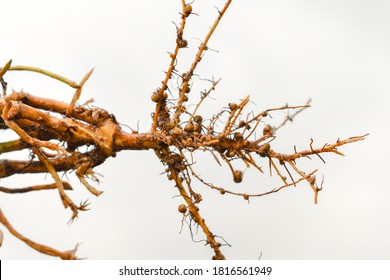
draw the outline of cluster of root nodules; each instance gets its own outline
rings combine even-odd
[[[248,201],[252,198],[268,195],[306,181],[314,194],[314,203],[317,203],[318,194],[322,189],[323,178],[319,183],[316,176],[317,169],[306,171],[299,169],[296,163],[301,157],[310,158],[314,156],[324,162],[322,153],[332,153],[343,155],[337,148],[343,145],[357,141],[363,140],[365,136],[353,137],[317,147],[313,147],[313,140],[308,141],[307,149],[298,151],[292,143],[293,153],[280,153],[272,149],[272,143],[277,137],[277,131],[293,120],[295,116],[310,106],[309,102],[300,106],[293,106],[285,105],[280,107],[268,109],[256,114],[245,110],[249,103],[249,96],[236,103],[229,103],[219,112],[209,116],[197,114],[197,111],[201,104],[215,88],[218,82],[211,81],[210,90],[203,92],[199,102],[191,107],[196,109],[190,111],[183,105],[177,119],[174,114],[178,106],[170,100],[166,91],[163,98],[157,101],[160,105],[159,115],[156,119],[158,131],[164,135],[165,142],[159,149],[155,149],[157,155],[166,167],[165,171],[168,179],[174,181],[181,195],[187,204],[181,204],[178,209],[183,215],[183,221],[187,221],[189,225],[201,226],[207,237],[206,241],[215,252],[214,259],[218,259],[221,255],[220,250],[221,245],[230,245],[223,241],[218,242],[218,237],[210,232],[199,212],[199,204],[203,199],[201,194],[195,189],[197,181],[223,195],[228,194],[238,196]],[[218,182],[210,183],[198,174],[196,170],[196,163],[193,158],[193,154],[199,150],[210,153],[215,160],[215,165],[224,165],[230,170],[232,181],[238,184],[245,181],[244,171],[235,167],[244,163],[245,168],[254,168],[261,173],[274,174],[280,179],[280,183],[275,187],[260,193],[246,193],[218,185]],[[278,124],[271,125],[272,117],[278,111],[285,114],[284,119]],[[190,99],[186,93],[184,104]],[[153,100],[156,93],[152,93]],[[180,120],[185,117],[185,121]]]
[[[213,112],[209,115],[198,114],[203,103],[216,88],[219,81],[202,78],[194,74],[196,67],[207,54],[208,48],[207,43],[230,3],[228,0],[223,9],[218,11],[219,16],[200,45],[192,63],[186,71],[182,70],[176,59],[179,51],[184,52],[191,44],[184,39],[186,35],[184,31],[188,19],[192,12],[192,7],[183,4],[183,11],[181,15],[181,24],[176,26],[177,37],[175,50],[170,54],[171,62],[161,87],[157,88],[151,95],[151,100],[156,103],[156,109],[153,115],[152,133],[156,133],[162,141],[161,145],[155,149],[156,155],[166,167],[165,171],[169,180],[173,180],[186,204],[181,204],[178,209],[183,215],[183,220],[188,222],[192,236],[191,225],[200,226],[206,237],[206,242],[215,252],[213,259],[224,259],[220,247],[228,244],[221,238],[212,233],[199,212],[199,204],[203,199],[201,193],[195,190],[194,180],[222,194],[229,194],[241,197],[245,200],[278,192],[283,189],[306,181],[314,193],[314,202],[317,203],[318,194],[322,189],[323,178],[319,183],[316,176],[317,169],[306,171],[299,169],[296,163],[302,157],[308,158],[315,156],[324,161],[321,154],[326,153],[332,153],[343,155],[337,148],[348,143],[363,140],[365,136],[352,137],[344,140],[339,139],[332,144],[326,144],[314,148],[312,138],[306,150],[297,151],[293,143],[294,152],[289,154],[279,153],[272,148],[272,142],[276,139],[278,130],[282,128],[298,114],[310,106],[310,101],[303,105],[297,106],[284,105],[280,107],[268,109],[258,113],[254,113],[247,109],[249,102],[249,97],[229,103],[223,110]],[[231,171],[232,180],[236,183],[244,182],[244,171],[236,167],[239,160],[248,168],[253,168],[264,174],[264,165],[271,174],[276,174],[280,179],[280,183],[275,187],[261,193],[245,193],[214,184],[207,181],[196,172],[196,164],[193,159],[193,154],[199,150],[210,153],[218,165],[226,165]],[[192,87],[196,81],[210,81],[209,88],[198,94],[192,92]],[[285,118],[278,124],[271,124],[271,114],[285,113]]]

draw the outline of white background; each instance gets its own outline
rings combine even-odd
[[[257,259],[261,253],[263,259],[388,259],[390,255],[390,193],[388,179],[388,148],[390,72],[390,5],[388,1],[306,1],[234,1],[209,44],[216,52],[207,52],[197,71],[204,78],[223,78],[217,89],[205,104],[204,113],[209,114],[249,94],[253,102],[250,109],[257,112],[286,104],[299,105],[312,98],[312,107],[278,133],[278,138],[273,147],[281,152],[292,153],[294,144],[299,149],[307,149],[312,137],[319,146],[343,138],[370,133],[366,141],[349,145],[340,149],[348,156],[325,155],[326,165],[316,158],[302,161],[300,166],[307,171],[319,168],[317,177],[325,176],[324,190],[320,193],[318,206],[313,204],[313,193],[306,184],[263,198],[250,200],[250,205],[241,198],[222,196],[197,183],[193,187],[203,194],[204,201],[198,206],[214,234],[223,236],[233,247],[222,247],[226,257],[232,259]],[[119,122],[144,131],[150,128],[150,113],[155,109],[149,96],[160,84],[169,63],[168,52],[173,50],[176,37],[173,21],[179,22],[180,1],[23,1],[14,0],[1,3],[0,65],[13,58],[13,65],[24,64],[48,69],[77,81],[92,67],[97,68],[86,85],[80,103],[93,97],[97,105],[115,114]],[[0,208],[15,227],[23,234],[36,241],[63,250],[71,249],[77,242],[82,242],[78,255],[92,259],[209,259],[213,252],[201,243],[193,243],[187,226],[180,232],[182,218],[176,207],[182,203],[173,186],[162,173],[164,168],[152,151],[124,151],[95,169],[103,176],[99,188],[106,192],[97,199],[92,198],[74,181],[74,186],[78,191],[71,194],[76,202],[90,197],[92,210],[82,214],[71,226],[67,225],[71,212],[63,209],[57,191],[19,195],[0,194]],[[280,185],[280,180],[247,169],[242,185],[233,184],[226,166],[219,168],[215,161],[208,159],[197,166],[199,171],[209,181],[229,189],[261,191]],[[181,71],[186,71],[200,41],[208,31],[217,14],[213,5],[222,6],[224,2],[198,0],[192,5],[196,14],[189,17],[186,37],[190,48],[181,52]],[[10,88],[70,102],[73,93],[72,89],[53,80],[31,73],[11,72],[5,76]],[[5,237],[0,253],[0,259],[48,259],[14,238],[2,227]],[[42,182],[51,182],[50,175],[27,176],[1,179],[0,184],[9,187],[27,186]],[[195,98],[208,85],[196,84],[199,88],[191,92]],[[13,138],[1,132],[2,142]],[[280,118],[275,113],[275,126]],[[200,232],[194,239],[203,239]],[[265,169],[268,162],[261,162]]]

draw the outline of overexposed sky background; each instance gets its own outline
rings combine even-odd
[[[312,98],[312,107],[278,133],[274,146],[281,152],[292,153],[294,143],[298,149],[308,149],[311,137],[319,146],[343,138],[370,133],[366,141],[352,144],[339,149],[348,156],[324,155],[325,165],[318,159],[302,160],[301,166],[308,171],[318,168],[317,177],[325,176],[324,190],[319,194],[319,205],[314,205],[312,192],[307,183],[267,197],[250,200],[250,204],[240,198],[223,196],[198,184],[193,186],[204,198],[199,207],[212,232],[223,237],[232,247],[223,247],[223,252],[228,259],[257,259],[261,253],[263,259],[390,259],[390,190],[388,180],[389,137],[390,73],[390,3],[384,0],[334,1],[236,1],[232,4],[209,44],[216,52],[207,52],[196,72],[203,78],[223,77],[212,98],[205,102],[204,113],[210,115],[229,103],[237,101],[249,94],[253,102],[250,109],[257,111],[288,104],[299,105]],[[154,109],[149,94],[160,85],[169,63],[168,52],[173,50],[176,37],[174,22],[179,23],[180,0],[155,1],[43,1],[14,0],[2,2],[0,65],[13,58],[13,65],[32,65],[53,71],[78,81],[94,66],[95,72],[84,88],[81,102],[93,97],[96,105],[114,113],[119,122],[144,131],[150,128],[150,114]],[[92,210],[82,214],[72,226],[66,225],[71,213],[64,209],[56,191],[19,195],[0,194],[0,208],[17,230],[33,240],[63,250],[70,249],[78,242],[82,243],[77,256],[93,259],[210,259],[213,251],[201,243],[193,243],[187,226],[181,231],[181,216],[176,207],[183,202],[163,173],[164,168],[152,151],[124,151],[95,169],[103,176],[99,189],[106,191],[98,199],[92,198],[74,182],[80,192],[71,194],[75,201],[90,198]],[[197,47],[216,17],[215,5],[221,7],[225,2],[198,0],[193,3],[193,11],[198,14],[189,17],[187,30],[184,36],[189,42],[189,48],[181,51],[179,70],[183,72],[189,67]],[[280,184],[279,180],[250,170],[246,171],[243,183],[233,184],[227,166],[218,167],[214,160],[200,160],[198,170],[208,180],[228,189],[262,191]],[[4,76],[10,88],[70,102],[73,92],[71,88],[35,73],[11,72]],[[0,251],[0,259],[48,259],[14,238],[0,225],[6,237]],[[44,181],[51,182],[51,177],[42,175],[0,179],[0,186],[25,186]],[[197,83],[198,91],[190,92],[195,96],[208,85]],[[1,141],[10,139],[8,134],[1,132]],[[194,239],[204,239],[200,232]]]

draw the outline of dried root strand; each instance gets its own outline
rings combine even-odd
[[[69,197],[65,192],[64,186],[57,172],[53,166],[43,153],[41,152],[39,148],[35,147],[32,147],[32,151],[36,154],[41,162],[46,166],[47,170],[52,176],[55,182],[60,195],[60,197],[65,208],[70,207],[73,213],[71,220],[74,220],[78,215],[78,208]]]
[[[207,242],[214,251],[213,259],[218,259],[222,260],[226,258],[222,253],[220,249],[220,245],[217,245],[218,243],[215,238],[215,234],[214,236],[207,225],[206,226],[205,219],[199,214],[199,209],[196,205],[199,197],[194,198],[196,199],[191,198],[185,188],[179,175],[176,170],[170,170],[172,175],[180,194],[187,204],[187,208],[194,222],[200,226],[206,236]]]
[[[0,210],[0,223],[2,223],[8,230],[11,234],[20,240],[24,242],[29,246],[37,251],[50,256],[58,257],[64,260],[75,260],[80,259],[76,256],[77,250],[79,245],[77,244],[74,249],[67,251],[60,251],[46,245],[41,244],[31,240],[24,236],[15,229],[9,222],[3,213],[1,209]]]
[[[288,183],[284,184],[277,188],[274,188],[268,191],[259,193],[250,193],[252,194],[246,193],[238,192],[219,187],[211,183],[207,182],[191,169],[192,171],[192,175],[199,180],[203,184],[211,189],[219,191],[221,195],[228,194],[234,195],[236,196],[240,196],[247,200],[251,197],[260,197],[276,193],[283,189],[287,188],[288,187],[295,186],[299,183],[306,180],[310,180],[311,179],[313,174],[317,173],[317,169],[309,173],[303,177],[290,183]],[[320,189],[316,192],[320,191]]]
[[[83,78],[79,84],[74,94],[71,102],[66,112],[66,114],[67,116],[71,115],[74,109],[75,105],[81,94],[82,88],[92,74],[94,69],[91,69]]]
[[[228,0],[225,4],[223,8],[219,12],[219,14],[217,18],[214,22],[209,31],[198,50],[198,51],[192,63],[190,69],[186,73],[183,79],[183,84],[180,91],[179,95],[179,99],[177,103],[177,108],[173,118],[176,123],[180,122],[179,121],[179,116],[181,115],[183,103],[185,102],[186,91],[189,86],[189,81],[191,80],[195,70],[198,64],[201,60],[203,53],[207,48],[207,44],[215,31],[220,21],[232,2],[232,0]]]
[[[182,0],[183,15],[181,18],[181,23],[179,28],[177,28],[177,36],[175,50],[170,55],[171,60],[167,71],[161,87],[159,90],[159,94],[162,95],[165,90],[168,89],[168,82],[172,77],[173,71],[174,73],[178,54],[180,49],[187,46],[187,40],[183,39],[183,35],[186,24],[187,18],[186,14],[187,14],[189,9],[187,4]],[[154,113],[151,131],[155,131],[157,127],[158,122],[158,118],[161,110],[165,103],[159,101],[156,105],[155,113]],[[191,11],[192,13],[192,6]]]
[[[0,192],[6,193],[13,194],[25,193],[35,191],[48,190],[57,189],[58,188],[56,183],[51,183],[53,184],[49,184],[37,185],[28,187],[18,188],[9,188],[1,186],[0,187]],[[73,190],[72,186],[67,182],[66,181],[62,181],[62,183],[65,191],[66,190]]]
[[[270,156],[278,159],[284,161],[284,160],[288,160],[292,161],[302,157],[306,157],[311,155],[315,155],[325,153],[335,153],[339,155],[344,156],[344,154],[343,154],[337,150],[337,146],[338,147],[355,142],[361,141],[365,139],[369,134],[363,134],[365,135],[351,137],[347,139],[341,140],[336,140],[338,141],[332,144],[325,144],[323,147],[315,149],[311,147],[310,150],[306,150],[298,152],[296,152],[292,154],[286,154],[278,153],[272,150],[270,152]]]

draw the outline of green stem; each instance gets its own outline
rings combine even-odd
[[[21,150],[26,147],[25,143],[18,139],[19,140],[14,140],[6,142],[4,142],[0,143],[0,154],[10,152]]]
[[[60,81],[74,88],[79,88],[79,84],[62,76],[46,70],[40,68],[28,66],[12,66],[8,68],[8,71],[16,71],[14,70],[21,71],[30,71],[39,73],[50,77]]]

